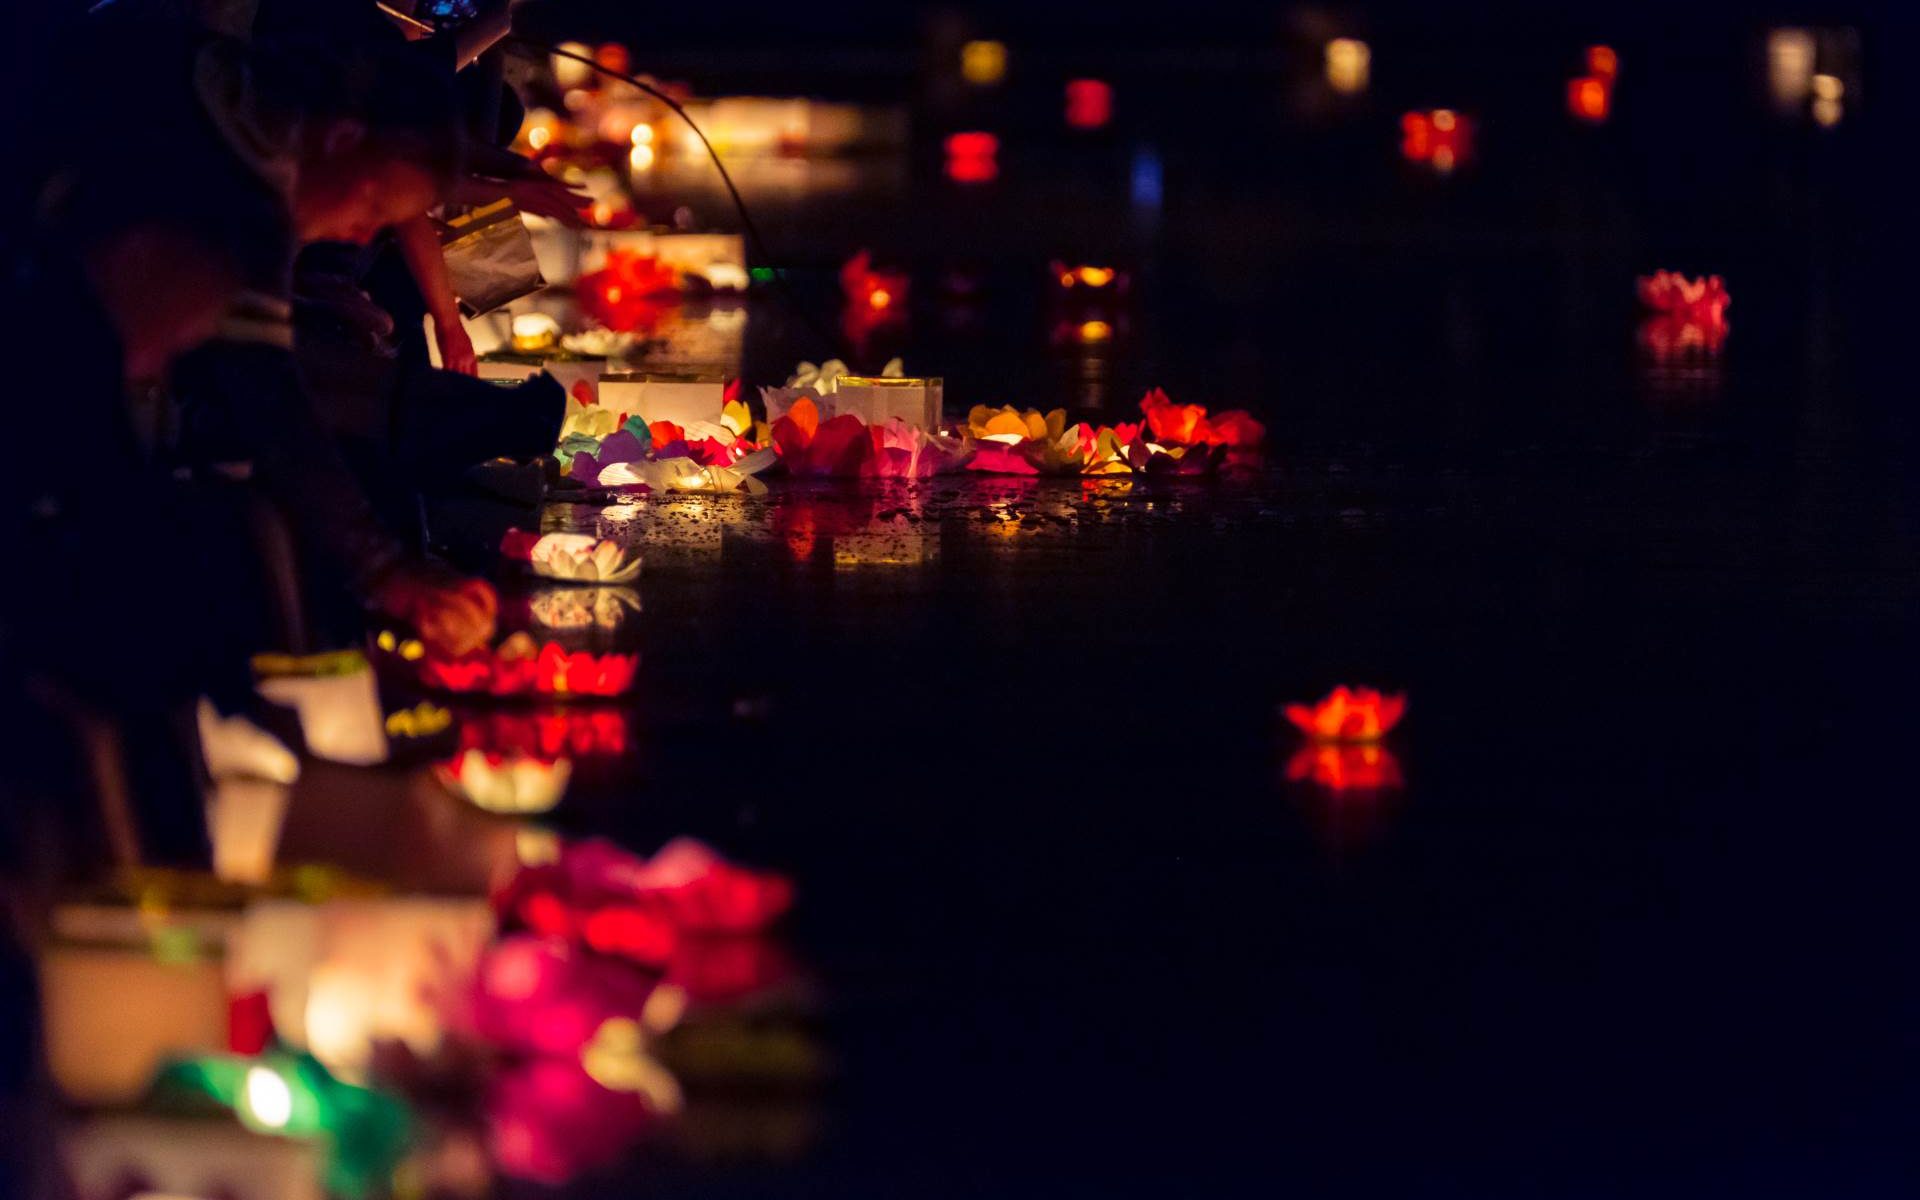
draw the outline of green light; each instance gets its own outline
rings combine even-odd
[[[752,281],[756,283],[769,283],[775,280],[775,269],[768,267],[755,267],[750,269],[749,274]]]

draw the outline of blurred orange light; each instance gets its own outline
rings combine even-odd
[[[1330,40],[1325,47],[1325,74],[1328,84],[1335,92],[1345,95],[1356,95],[1366,90],[1369,81],[1371,52],[1367,43],[1357,39],[1343,37]]]
[[[621,74],[629,74],[631,67],[631,59],[628,51],[622,44],[610,42],[603,45],[594,53],[593,57],[598,65],[609,71]]]
[[[1590,74],[1610,85],[1617,79],[1619,67],[1618,55],[1614,49],[1605,45],[1589,46],[1586,52],[1587,69]]]
[[[1427,112],[1409,112],[1403,115],[1401,153],[1408,161],[1428,165],[1441,174],[1449,173],[1466,158],[1470,147],[1471,121],[1450,109],[1438,109]]]
[[[1007,47],[1002,43],[997,41],[977,40],[966,43],[961,49],[961,74],[968,83],[978,86],[994,86],[1004,79],[1007,66]]]
[[[1086,344],[1096,344],[1111,341],[1113,337],[1113,328],[1109,322],[1098,320],[1091,320],[1082,324],[1077,331],[1079,340]]]
[[[1103,81],[1087,79],[1069,81],[1066,90],[1066,120],[1069,126],[1078,129],[1098,129],[1106,126],[1112,118],[1112,87]]]
[[[1570,80],[1568,87],[1568,107],[1573,116],[1588,123],[1597,124],[1605,122],[1610,114],[1611,95],[1609,85],[1603,78],[1596,76],[1587,76]]]

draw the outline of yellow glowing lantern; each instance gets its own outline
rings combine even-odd
[[[1770,32],[1767,45],[1769,88],[1777,108],[1789,112],[1797,111],[1807,98],[1813,86],[1817,45],[1812,32],[1804,28],[1779,28]]]
[[[1325,78],[1334,91],[1343,95],[1356,95],[1365,91],[1369,85],[1371,52],[1368,44],[1358,39],[1342,37],[1330,40],[1325,47]]]
[[[533,354],[551,350],[558,344],[561,330],[558,321],[549,314],[537,312],[519,314],[513,317],[511,325],[511,343],[515,352],[526,354]]]
[[[968,41],[961,49],[961,73],[967,82],[976,86],[995,86],[1004,80],[1007,66],[1007,49],[1002,42],[988,40]]]

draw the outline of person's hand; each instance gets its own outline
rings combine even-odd
[[[573,228],[584,228],[586,223],[579,211],[593,203],[589,194],[550,176],[535,178],[500,180],[500,190],[522,211],[551,219]]]
[[[470,376],[477,376],[477,358],[473,344],[461,321],[456,317],[441,318],[436,316],[433,321],[442,369]]]
[[[495,635],[498,603],[494,588],[484,580],[445,575],[429,570],[409,568],[398,573],[380,591],[374,601],[383,612],[410,623],[430,650],[441,656],[458,657],[488,645]]]

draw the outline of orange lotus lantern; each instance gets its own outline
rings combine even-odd
[[[1315,742],[1300,747],[1288,761],[1285,777],[1292,783],[1310,782],[1334,793],[1360,793],[1396,789],[1403,786],[1404,780],[1397,758],[1390,749],[1377,743],[1343,743]]]
[[[1376,742],[1392,731],[1403,717],[1406,705],[1405,694],[1388,695],[1371,688],[1351,688],[1341,685],[1315,705],[1290,704],[1283,710],[1286,718],[1308,737],[1319,743],[1356,744]]]

